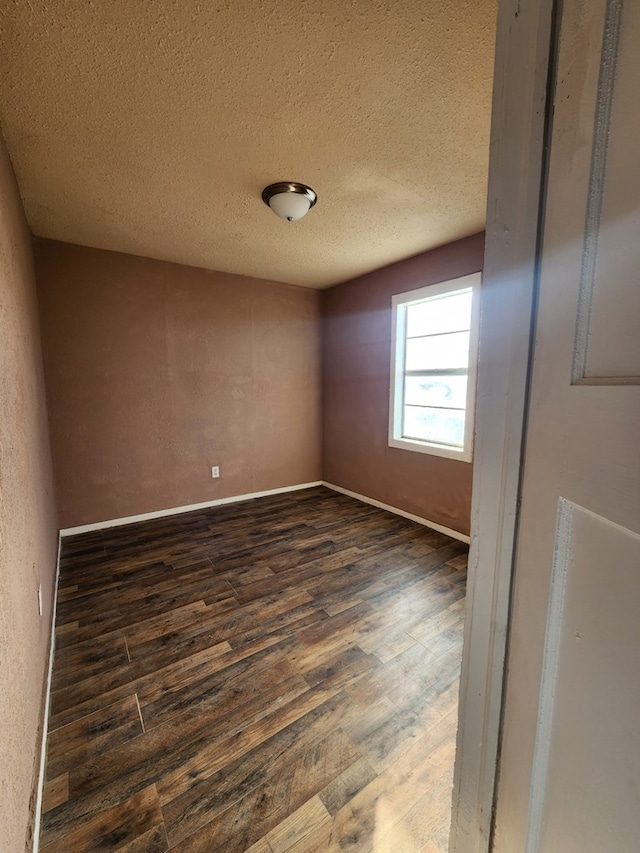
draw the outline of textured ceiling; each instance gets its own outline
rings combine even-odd
[[[322,288],[484,228],[496,0],[80,0],[5,0],[0,9],[0,120],[33,232],[41,236],[219,270]],[[318,192],[319,204],[302,220],[293,224],[279,220],[260,200],[264,185],[285,179],[306,182]]]

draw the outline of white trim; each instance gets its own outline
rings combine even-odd
[[[62,537],[145,521],[188,512],[262,497],[307,489],[323,485],[328,488],[411,520],[469,544],[470,540],[469,536],[437,523],[368,497],[351,491],[325,481],[316,481],[307,483],[259,492],[223,498],[211,501],[171,508],[163,510],[89,524],[60,530],[60,537]]]
[[[258,492],[227,497],[194,504],[181,506],[120,518],[62,529],[59,531],[62,537],[145,521],[184,513],[201,509],[240,502],[247,500],[306,489],[323,485],[321,480],[312,482]]]
[[[479,291],[482,275],[481,271],[474,272],[409,291],[392,295],[392,315],[389,418],[388,429],[388,445],[395,448],[471,462],[473,451],[474,419],[477,361],[479,306]],[[404,402],[406,343],[406,326],[407,306],[416,302],[425,302],[468,289],[472,294],[467,372],[468,377],[465,407],[465,423],[463,447],[449,447],[439,443],[405,437],[402,433]]]
[[[372,498],[360,494],[328,482],[324,480],[322,484],[328,488],[363,502],[403,517],[463,542],[469,544],[470,540],[469,536],[440,524],[421,517],[384,503]]]
[[[551,745],[551,738],[560,653],[562,622],[564,616],[565,596],[572,535],[572,518],[575,505],[560,497],[558,507],[555,545],[543,657],[543,670],[541,682],[537,728],[532,769],[529,806],[525,847],[525,853],[539,853],[541,839],[547,775]]]
[[[515,543],[532,331],[533,297],[535,290],[546,120],[548,75],[554,0],[499,0],[490,153],[485,259],[481,297],[479,359],[470,550],[451,831],[449,853],[486,853],[490,847],[499,748],[511,582]]]
[[[56,571],[52,603],[48,669],[45,688],[46,692],[45,697],[43,725],[37,788],[35,815],[33,853],[38,853],[40,842],[40,827],[41,823],[45,781],[46,755],[51,694],[52,676],[55,648],[55,632],[58,596],[58,589],[60,573],[60,559],[62,538],[59,533],[56,567]]]
[[[416,439],[402,438],[394,438],[388,439],[388,446],[393,448],[412,451],[470,463],[472,460],[472,447],[460,448],[449,447]]]

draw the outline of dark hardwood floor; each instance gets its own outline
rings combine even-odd
[[[62,550],[41,852],[119,851],[123,853],[314,853],[318,851],[356,851],[360,853],[445,853],[448,835],[466,574],[466,546],[441,534],[320,487],[67,538]]]

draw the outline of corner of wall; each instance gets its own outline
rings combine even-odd
[[[3,683],[0,692],[0,716],[4,728],[0,745],[0,765],[3,770],[3,819],[0,825],[0,850],[15,851],[30,847],[35,833],[35,814],[39,783],[47,662],[50,651],[50,627],[53,616],[56,561],[57,527],[33,262],[31,238],[7,149],[0,137],[0,301],[4,307],[0,315],[0,407],[4,413],[0,423],[0,444],[6,451],[0,458],[0,476],[3,486],[0,504],[0,523],[3,547],[0,551],[0,645],[3,651]]]

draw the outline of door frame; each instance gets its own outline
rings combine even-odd
[[[481,306],[469,566],[450,842],[450,853],[487,853],[490,849],[500,745],[501,721],[506,664],[512,574],[515,551],[534,320],[549,93],[549,72],[554,34],[554,0],[499,0],[492,112],[485,254]]]

